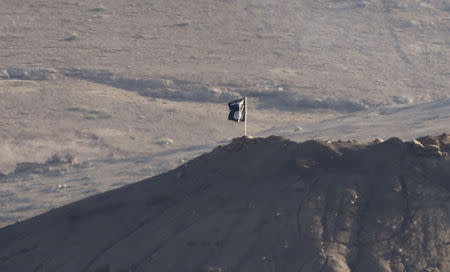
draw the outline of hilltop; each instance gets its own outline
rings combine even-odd
[[[33,1],[1,0],[0,5],[0,149],[0,198],[0,227],[20,221],[91,195],[117,188],[169,170],[240,135],[243,129],[237,124],[226,121],[228,102],[242,96],[249,97],[249,134],[259,137],[280,135],[299,142],[311,139],[368,141],[395,136],[409,141],[425,134],[435,135],[447,130],[450,122],[449,70],[450,64],[450,5],[442,0],[340,0],[148,0]],[[55,157],[72,157],[69,163],[51,163]]]
[[[111,191],[84,199],[22,222],[0,229],[0,271],[237,271],[378,271],[446,271],[450,270],[449,240],[449,216],[450,137],[444,134],[437,137],[424,137],[404,143],[399,137],[362,144],[350,141],[325,142],[316,140],[297,143],[278,136],[263,138],[236,138],[230,144],[218,147],[166,173]]]

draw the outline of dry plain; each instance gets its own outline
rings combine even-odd
[[[450,6],[448,1],[390,1],[384,0],[312,1],[234,0],[142,1],[24,1],[2,0],[0,4],[0,129],[0,172],[6,175],[0,178],[0,226],[5,226],[93,194],[116,188],[171,169],[242,134],[242,126],[226,120],[226,101],[241,96],[249,96],[249,129],[252,136],[283,135],[295,140],[319,139],[326,140],[370,140],[395,136],[410,139],[427,134],[436,135],[448,130],[450,122]]]

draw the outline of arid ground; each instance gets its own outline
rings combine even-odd
[[[445,272],[450,270],[450,221],[449,216],[450,136],[443,134],[437,137],[423,137],[406,143],[397,137],[368,144],[357,144],[350,141],[325,142],[313,140],[297,143],[278,136],[263,138],[236,138],[229,144],[220,146],[166,173],[101,194],[95,195],[21,222],[0,229],[0,270],[12,272],[30,271],[101,272],[124,271],[262,272],[283,271],[315,272],[319,271],[342,272]]]
[[[450,3],[444,0],[419,0],[395,1],[383,0],[301,1],[252,0],[78,1],[72,0],[48,1],[1,0],[0,5],[0,173],[0,228],[88,196],[122,186],[169,170],[242,134],[244,126],[227,120],[227,101],[243,96],[249,96],[249,134],[255,136],[281,135],[294,140],[353,140],[368,141],[395,136],[410,140],[422,135],[438,135],[449,130],[450,118]]]

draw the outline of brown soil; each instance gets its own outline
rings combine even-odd
[[[248,139],[238,138],[228,145],[219,147],[165,174],[82,200],[23,222],[0,229],[0,270],[5,271],[271,271],[378,271],[448,271],[450,267],[448,250],[450,238],[448,231],[450,161],[448,157],[450,136],[420,138],[421,142],[405,142],[395,137],[384,142],[369,144],[311,141],[297,143],[278,137]],[[423,153],[431,143],[441,151]]]
[[[86,197],[120,187],[169,170],[242,134],[242,125],[226,121],[228,101],[241,96],[249,96],[249,133],[255,136],[282,135],[299,141],[322,139],[312,149],[330,156],[368,162],[372,148],[347,143],[323,144],[341,139],[368,141],[396,136],[406,140],[447,131],[450,120],[449,71],[450,51],[449,4],[440,0],[408,0],[404,1],[366,0],[214,0],[48,1],[1,0],[0,10],[0,228]],[[246,264],[259,271],[284,271],[303,263],[303,271],[346,271],[347,267],[357,271],[448,271],[445,260],[449,239],[441,229],[449,226],[442,215],[448,213],[448,187],[439,182],[441,174],[448,178],[445,144],[431,137],[406,144],[391,141],[411,167],[394,169],[379,158],[381,182],[359,169],[350,169],[350,164],[339,164],[343,169],[327,169],[345,183],[332,183],[334,177],[296,169],[317,169],[318,161],[270,150],[247,153],[246,148],[262,142],[261,149],[273,145],[282,150],[292,142],[272,138],[241,143],[235,141],[229,148],[243,145],[240,153],[217,151],[200,158],[202,164],[187,181],[187,185],[198,183],[198,192],[187,186],[180,189],[184,199],[174,202],[165,193],[152,198],[155,185],[136,185],[143,194],[123,196],[122,202],[83,208],[67,223],[57,210],[40,218],[58,218],[63,225],[48,242],[42,242],[54,226],[46,221],[29,237],[29,222],[24,232],[1,240],[9,245],[1,248],[0,267],[14,269],[23,257],[30,271],[48,270],[80,270],[115,271],[117,267],[145,268],[158,259],[157,270],[184,270],[173,258],[198,271],[245,270]],[[265,223],[278,206],[283,207],[283,198],[289,207],[304,203],[301,216],[319,233],[305,234],[316,243],[303,242],[304,229],[294,239],[290,235],[299,223],[293,219],[283,226],[287,236],[272,236],[272,224]],[[358,195],[366,210],[381,216],[372,229],[359,205],[353,220],[336,223],[328,206],[341,197]],[[232,154],[259,158],[246,167],[245,189],[233,168],[220,175],[209,171],[207,157],[221,165],[235,158]],[[303,177],[292,194],[272,193],[278,183],[259,188],[246,184],[254,173],[260,179],[289,180]],[[217,180],[223,197],[206,196],[208,180]],[[370,191],[384,190],[392,184],[402,197],[387,194],[385,199],[370,195]],[[386,220],[372,203],[400,207]],[[407,216],[404,204],[417,203],[418,220]],[[219,227],[206,215],[220,210],[220,202],[227,208],[216,215],[225,226]],[[277,242],[288,238],[293,245],[281,257]],[[265,197],[256,201],[256,214],[244,209],[255,194]],[[246,241],[244,246],[220,246],[229,233],[229,239]],[[168,177],[167,190],[178,188],[171,173],[157,178]],[[198,230],[191,214],[201,214],[204,229]],[[277,176],[278,167],[287,167],[292,177]],[[122,253],[128,242],[136,251],[134,257]],[[197,202],[181,207],[192,196],[202,196]],[[104,196],[98,196],[71,206],[78,207]],[[193,254],[191,262],[182,258],[186,249]],[[405,233],[386,238],[386,233],[397,233],[399,226]],[[85,241],[92,238],[92,248],[87,251]],[[85,225],[84,212],[94,227]],[[201,167],[209,177],[196,175]],[[197,236],[185,229],[191,223]],[[346,227],[359,229],[348,235]],[[119,216],[122,224],[110,225]],[[226,199],[239,201],[229,207]],[[146,225],[154,218],[160,225]],[[384,159],[396,155],[387,150]],[[69,248],[58,256],[57,248]],[[311,178],[320,176],[317,187]],[[93,215],[107,212],[105,219]],[[311,210],[325,216],[311,216]],[[36,254],[36,263],[27,258]],[[215,160],[221,153],[225,161]],[[141,231],[150,239],[142,240]],[[312,190],[307,197],[303,190]],[[157,248],[168,249],[167,254]]]

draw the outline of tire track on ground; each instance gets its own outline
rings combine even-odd
[[[388,17],[387,12],[388,14],[389,10],[387,7],[386,0],[381,0],[382,6],[382,10],[383,22],[385,26],[388,31],[390,36],[393,43],[393,47],[395,51],[399,57],[406,65],[411,67],[414,66],[414,65],[403,50],[402,50],[399,38],[392,25],[392,21]]]

